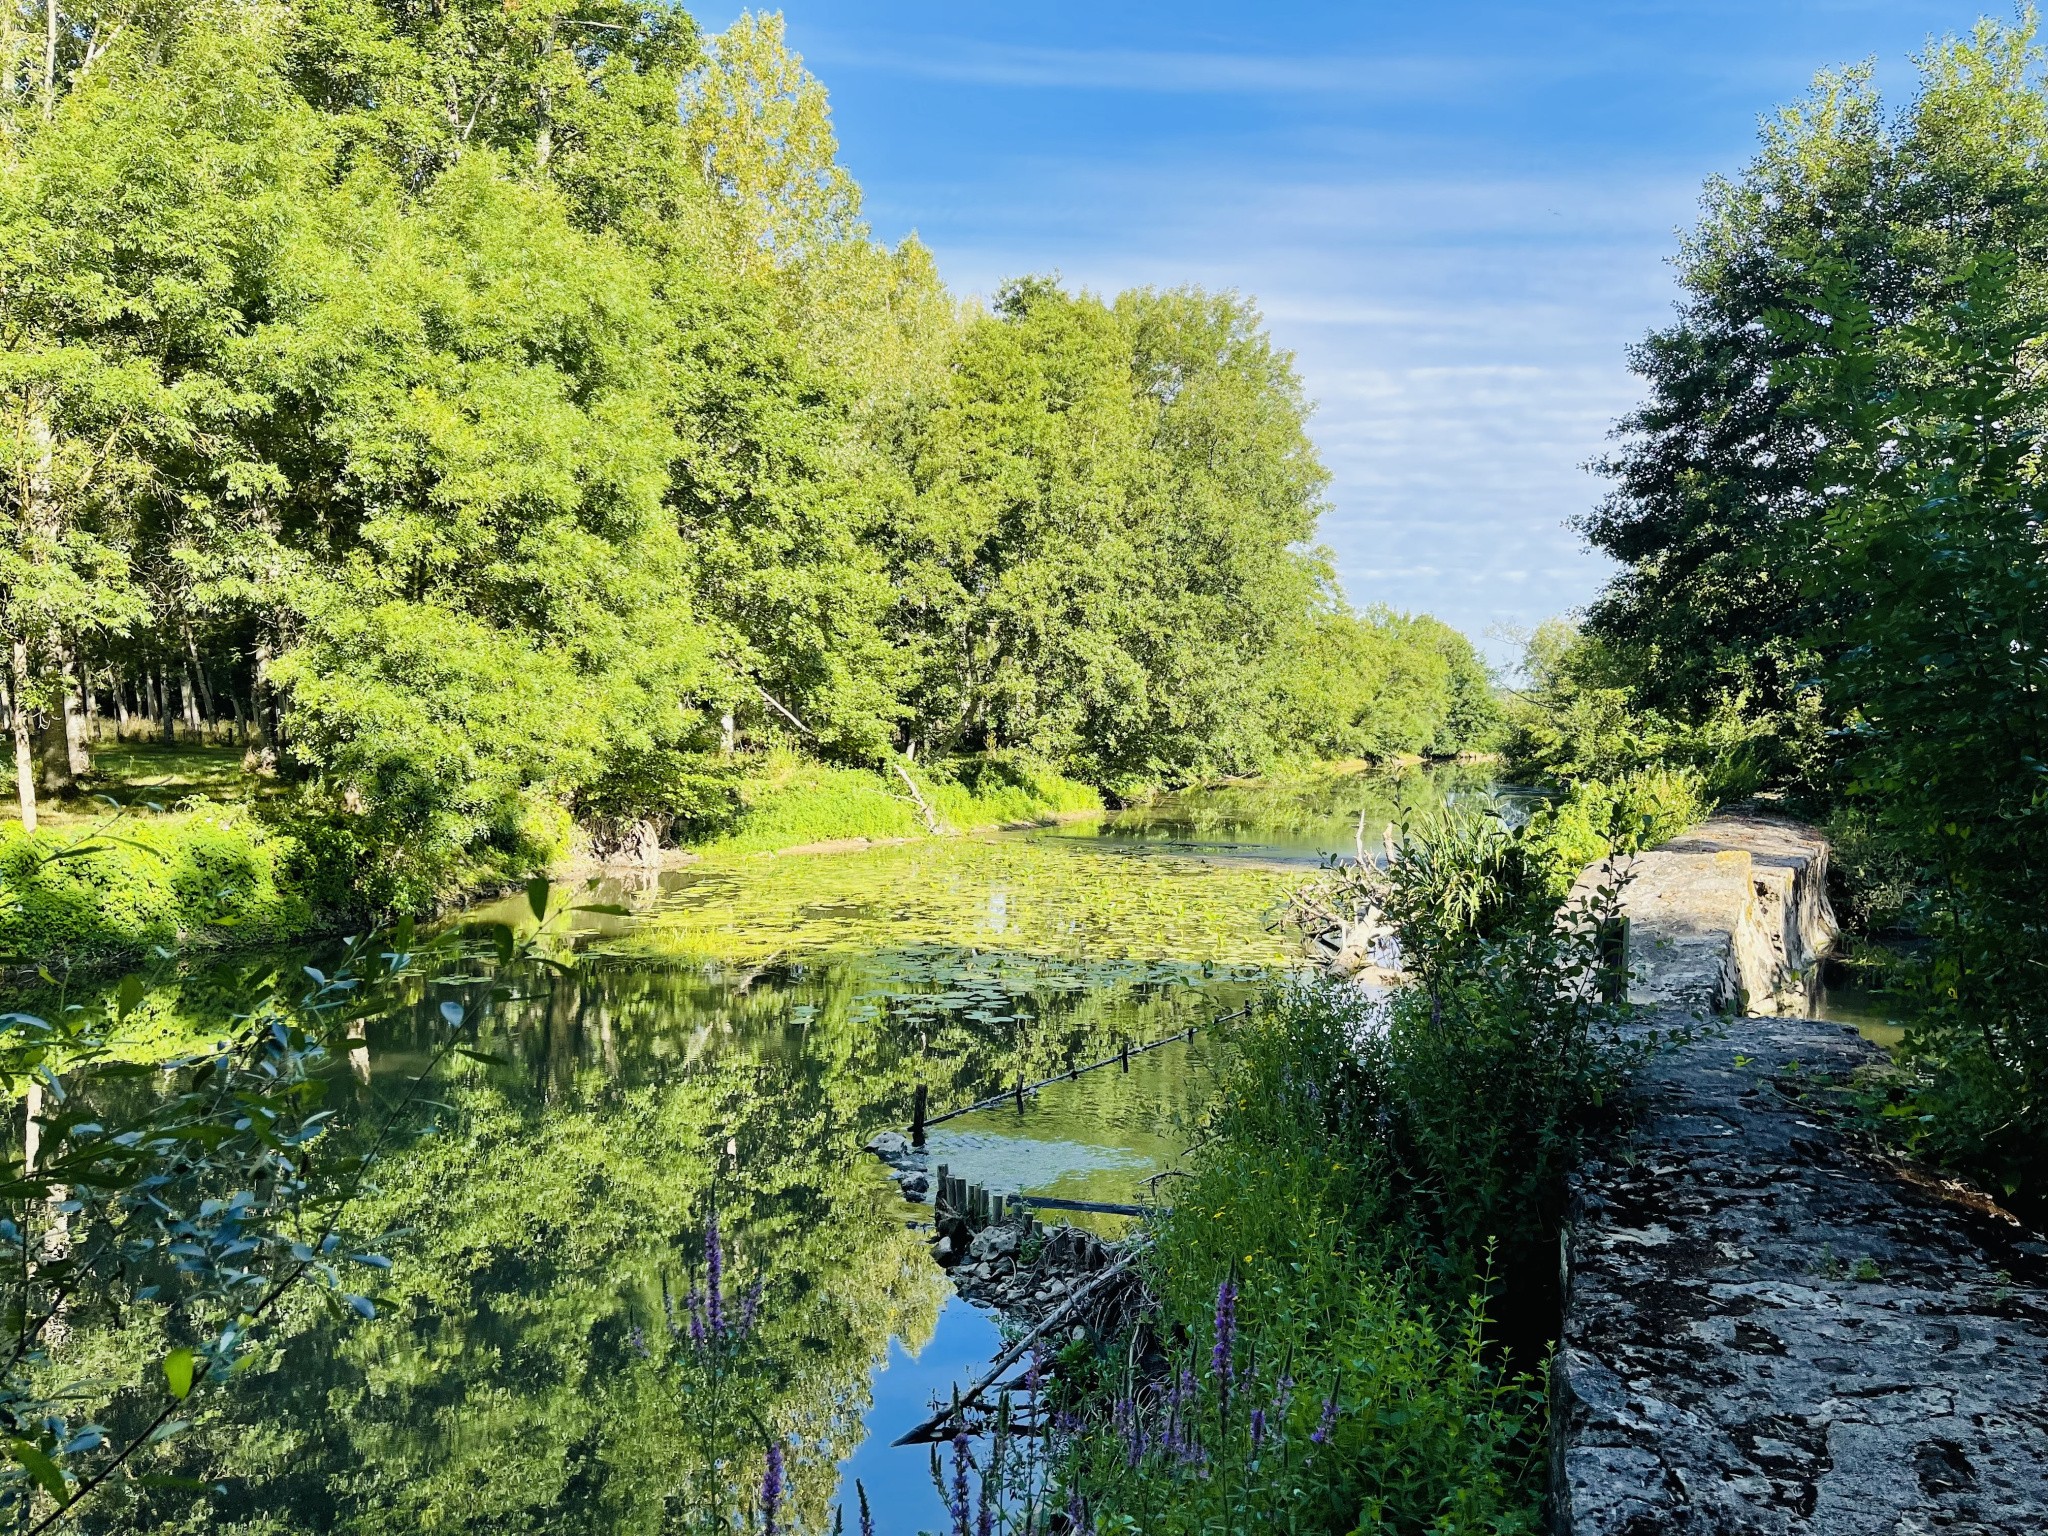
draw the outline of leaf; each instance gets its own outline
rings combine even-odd
[[[366,1319],[373,1319],[377,1316],[374,1304],[365,1296],[352,1294],[345,1297],[347,1304],[360,1316]]]
[[[535,877],[527,881],[526,893],[529,906],[536,920],[541,921],[545,920],[550,894],[550,883],[546,877]]]
[[[456,1047],[457,1054],[484,1064],[496,1066],[510,1065],[508,1058],[463,1047]]]
[[[414,918],[409,914],[397,918],[393,931],[394,948],[403,953],[409,953],[413,945],[415,926]]]
[[[181,1402],[189,1396],[194,1384],[197,1361],[196,1351],[188,1347],[179,1347],[169,1352],[164,1359],[162,1367],[170,1394]]]
[[[501,964],[509,965],[513,959],[516,943],[514,933],[510,926],[502,923],[492,925],[492,936],[498,958]]]
[[[631,908],[617,903],[589,903],[574,906],[572,910],[576,912],[615,916],[631,916]]]
[[[57,1464],[42,1450],[28,1441],[16,1438],[9,1443],[10,1454],[49,1495],[61,1508],[70,1502],[70,1488]]]
[[[451,1000],[442,1002],[439,1006],[439,1012],[445,1024],[451,1029],[461,1027],[464,1019],[464,1009],[460,1003]]]
[[[118,987],[116,997],[117,1019],[124,1020],[140,1004],[146,987],[140,974],[131,973],[123,978]]]

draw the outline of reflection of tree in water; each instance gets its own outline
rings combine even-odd
[[[747,1418],[790,1442],[791,1515],[819,1529],[838,1460],[858,1442],[872,1371],[893,1333],[916,1350],[930,1337],[946,1285],[889,1187],[856,1148],[877,1128],[903,1123],[917,1081],[942,1105],[1206,1018],[1244,993],[1249,979],[1185,964],[1077,963],[929,946],[888,955],[713,966],[592,956],[564,973],[538,969],[482,1030],[481,1045],[498,1063],[465,1062],[443,1094],[442,1131],[387,1166],[364,1222],[407,1228],[378,1323],[341,1333],[312,1316],[259,1381],[228,1397],[175,1453],[181,1474],[225,1480],[217,1498],[159,1489],[117,1520],[175,1531],[659,1531],[711,1453],[691,1415],[676,1412],[673,1375],[634,1349],[634,1330],[660,1324],[662,1280],[688,1290],[723,1148],[735,1150],[716,1187],[734,1276],[765,1281],[764,1321],[746,1374]],[[404,985],[369,1032],[372,1084],[338,1081],[358,1106],[383,1093],[429,1049],[439,1002],[466,989],[458,979]],[[765,1442],[753,1433],[720,1476],[755,1487]],[[190,1024],[226,989],[188,976],[177,1003]]]

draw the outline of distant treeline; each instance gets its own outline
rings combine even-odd
[[[49,51],[45,5],[0,8],[0,447],[6,478],[0,593],[20,797],[63,790],[84,767],[89,714],[168,736],[230,721],[354,845],[396,856],[416,891],[478,867],[530,866],[561,846],[572,821],[688,818],[731,792],[719,776],[773,738],[849,765],[1008,751],[1115,792],[1302,758],[1458,750],[1486,727],[1492,696],[1468,642],[1432,619],[1348,609],[1314,540],[1324,485],[1298,375],[1243,298],[1182,289],[1095,297],[1039,277],[1010,282],[984,307],[950,296],[914,237],[891,250],[871,238],[833,139],[823,90],[786,46],[779,16],[748,16],[709,40],[674,6],[592,0],[61,5]]]

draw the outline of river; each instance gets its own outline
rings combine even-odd
[[[1214,1019],[1294,962],[1294,943],[1267,926],[1276,902],[1328,853],[1350,851],[1412,805],[1482,782],[1457,773],[1328,776],[1286,786],[1228,785],[1083,823],[843,852],[709,860],[640,880],[603,879],[576,893],[626,914],[581,913],[552,941],[561,967],[534,966],[482,1024],[479,1060],[459,1059],[432,1092],[435,1133],[389,1159],[358,1214],[394,1259],[373,1321],[343,1323],[305,1305],[254,1369],[171,1446],[172,1471],[206,1488],[158,1490],[87,1525],[237,1533],[614,1533],[688,1528],[707,1487],[755,1478],[768,1436],[789,1445],[790,1529],[823,1532],[860,1480],[885,1534],[945,1528],[923,1452],[889,1445],[999,1346],[998,1320],[957,1298],[924,1247],[929,1207],[907,1203],[862,1144],[878,1130],[905,1126],[919,1083],[937,1110]],[[934,1158],[991,1187],[1127,1203],[1183,1148],[1219,1047],[1203,1034],[1041,1093],[1026,1105],[957,1118],[932,1132]],[[480,999],[476,981],[448,973],[403,984],[335,1077],[347,1119],[374,1123],[430,1056],[443,1002]],[[707,1219],[717,1211],[730,1307],[759,1283],[758,1321],[745,1347],[708,1378],[668,1322],[705,1273]],[[192,966],[165,980],[138,1013],[161,1028],[201,1031],[223,1020],[295,954]],[[533,927],[522,902],[465,916]]]

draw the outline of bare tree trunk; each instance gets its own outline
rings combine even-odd
[[[125,678],[120,670],[114,668],[110,673],[110,689],[116,713],[117,729],[117,741],[125,741],[130,727],[130,718],[125,696]]]
[[[210,684],[206,678],[203,666],[189,625],[186,625],[183,634],[185,649],[190,671],[198,686],[200,702],[206,717],[218,721],[220,714]]]
[[[157,672],[157,688],[161,703],[162,740],[168,744],[176,741],[174,702],[171,674],[168,667],[160,666]]]
[[[184,672],[183,689],[186,723],[198,740],[205,740],[206,715],[202,712],[200,687],[195,672],[188,664],[181,668]]]
[[[89,746],[98,744],[100,733],[100,718],[97,707],[96,691],[89,660],[81,647],[77,649],[81,699],[84,715],[85,735]]]
[[[34,755],[30,727],[28,652],[25,638],[13,637],[11,649],[10,679],[16,784],[22,823],[27,832],[34,833],[37,827],[37,808]]]

